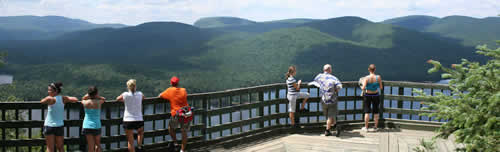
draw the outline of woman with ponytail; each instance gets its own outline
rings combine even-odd
[[[88,88],[88,92],[82,99],[82,103],[85,111],[85,115],[82,128],[82,134],[86,136],[88,148],[88,152],[101,152],[102,150],[100,141],[101,133],[101,106],[105,101],[104,97],[99,96],[97,86],[91,86]]]
[[[288,90],[287,97],[289,101],[289,109],[288,107],[289,112],[289,116],[291,120],[291,124],[293,128],[297,128],[298,127],[295,123],[295,118],[296,102],[297,98],[304,98],[300,111],[302,112],[306,112],[309,110],[305,109],[305,105],[308,99],[309,95],[309,93],[305,92],[300,92],[300,90],[301,80],[297,81],[294,77],[296,74],[296,67],[292,65],[288,68],[288,72],[286,74],[286,78],[287,78],[286,82]]]
[[[42,99],[40,103],[48,105],[48,112],[45,119],[44,123],[43,132],[46,140],[47,150],[49,152],[55,152],[54,146],[56,146],[57,151],[64,152],[64,137],[63,139],[64,131],[64,104],[69,103],[74,103],[79,101],[76,97],[64,96],[60,95],[62,88],[63,84],[59,82],[56,83],[52,83],[48,85],[48,96]]]

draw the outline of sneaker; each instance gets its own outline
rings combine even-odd
[[[301,127],[299,125],[295,124],[293,127],[295,129],[300,129]]]
[[[373,128],[374,133],[375,132],[379,131],[379,128]]]
[[[335,124],[336,134],[335,136],[338,137],[340,136],[341,128],[340,126],[336,126]]]
[[[137,151],[140,152],[144,151],[144,145],[139,146],[137,147]]]
[[[171,141],[168,145],[168,150],[166,151],[175,151],[175,144],[172,142]]]
[[[362,130],[360,131],[367,132],[368,132],[368,129],[365,127],[364,127],[360,129]]]
[[[332,135],[330,131],[329,130],[325,130],[325,136],[331,136]]]

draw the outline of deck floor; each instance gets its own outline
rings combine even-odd
[[[247,152],[328,152],[405,152],[409,152],[413,151],[413,148],[419,145],[422,138],[429,140],[436,134],[434,132],[426,131],[392,129],[390,130],[380,130],[377,132],[363,132],[360,130],[352,130],[342,132],[340,137],[330,136],[325,136],[318,133],[316,134],[309,133],[303,134],[292,134],[275,137],[261,141],[253,142],[235,146],[229,149],[220,148],[209,150],[216,152],[236,151]],[[436,144],[437,151],[444,152],[453,152],[458,145],[453,142],[454,138],[451,137],[447,140],[437,140]]]

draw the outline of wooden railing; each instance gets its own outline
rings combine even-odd
[[[188,134],[190,138],[190,147],[199,147],[236,139],[243,139],[252,135],[288,126],[289,122],[287,110],[289,105],[286,96],[286,85],[281,83],[207,93],[192,94],[188,95],[188,103],[195,108],[195,116]],[[36,101],[32,102],[6,102],[0,103],[1,118],[0,125],[1,132],[0,151],[39,151],[45,149],[45,141],[41,132],[46,113],[47,106]],[[427,129],[439,126],[442,121],[417,115],[428,111],[422,111],[420,102],[422,99],[417,97],[412,93],[412,89],[422,89],[428,94],[439,92],[450,94],[447,85],[427,83],[384,81],[384,88],[381,92],[380,112],[384,115],[380,118],[383,126],[388,123],[395,124],[403,127],[408,126],[415,128]],[[145,127],[145,148],[165,147],[170,140],[168,133],[167,124],[170,117],[170,107],[168,101],[157,98],[147,98],[143,103]],[[102,109],[102,134],[101,141],[105,150],[120,151],[126,151],[126,140],[124,131],[122,127],[123,103],[110,101],[103,104]],[[337,120],[343,124],[361,126],[363,116],[361,90],[356,82],[343,82],[344,87],[339,93],[338,113]],[[68,150],[85,150],[86,140],[81,134],[81,129],[84,113],[82,105],[78,103],[65,105],[65,145]],[[303,84],[301,91],[307,91],[312,95],[308,102],[307,107],[311,111],[300,115],[301,124],[309,126],[322,127],[326,118],[322,115],[318,89],[307,85]]]

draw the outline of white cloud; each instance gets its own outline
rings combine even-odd
[[[231,16],[245,18],[257,21],[265,21],[292,18],[315,18],[322,19],[343,16],[359,16],[374,21],[381,21],[386,19],[408,15],[430,15],[440,17],[452,15],[460,15],[476,17],[480,18],[490,16],[494,16],[498,14],[500,9],[500,1],[496,0],[479,0],[475,1],[459,0],[318,0],[314,1],[294,0],[185,0],[0,0],[0,16],[35,15],[43,16],[48,15],[57,15],[81,19],[96,23],[122,23],[132,25],[153,21],[173,21],[191,24],[198,19],[202,17],[219,16]]]

